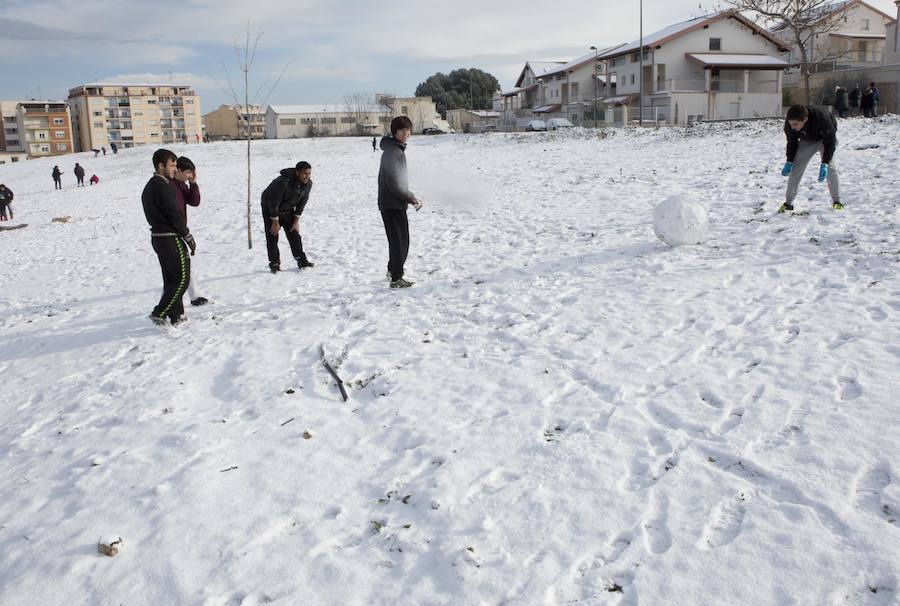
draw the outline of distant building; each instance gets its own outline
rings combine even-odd
[[[411,120],[413,125],[412,132],[420,134],[426,128],[438,127],[445,131],[446,125],[440,117],[432,97],[397,97],[387,94],[377,94],[376,103],[389,107],[393,116],[407,116]]]
[[[14,152],[0,151],[0,165],[14,163],[27,160],[27,155],[23,152]]]
[[[72,116],[77,151],[85,151],[109,146],[113,143],[122,148],[144,145],[164,146],[180,143],[186,139],[192,143],[202,136],[200,98],[190,86],[155,84],[94,83],[70,89],[68,101]]]
[[[895,18],[886,24],[886,37],[884,65],[893,65],[900,64],[900,27],[897,26],[900,21],[900,0],[894,0],[897,7],[897,14]]]
[[[245,105],[221,105],[218,109],[203,115],[203,121],[205,133],[214,139],[243,140],[247,138],[248,127],[253,139],[261,139],[266,137],[266,110],[263,106],[249,105],[249,114]]]
[[[16,154],[25,154],[30,158],[68,154],[74,152],[72,128],[68,105],[65,101],[32,101],[0,101],[0,116],[2,116],[3,130],[0,140],[0,151]]]
[[[451,128],[458,132],[471,133],[480,133],[488,130],[497,129],[502,113],[493,111],[482,110],[454,109],[447,112],[447,120]]]

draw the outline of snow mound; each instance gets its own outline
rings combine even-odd
[[[666,199],[659,204],[654,211],[653,218],[653,227],[658,238],[671,246],[677,246],[687,244],[697,244],[701,242],[707,231],[708,225],[708,215],[706,209],[700,204],[681,195],[675,195]]]

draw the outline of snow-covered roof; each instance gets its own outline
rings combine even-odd
[[[708,66],[726,67],[730,66],[735,67],[751,67],[760,68],[783,69],[791,66],[791,64],[779,58],[773,56],[762,54],[738,54],[716,53],[687,53],[686,56],[691,59]]]
[[[689,20],[674,24],[662,29],[644,36],[643,41],[644,48],[656,46],[678,37],[712,22],[727,18],[733,18],[739,20],[745,25],[752,28],[778,46],[784,48],[784,42],[760,27],[733,9],[729,9],[693,18]],[[600,56],[603,60],[638,51],[641,45],[641,39],[615,47]]]
[[[566,63],[565,61],[527,61],[516,81],[516,87],[521,86],[526,70],[530,69],[537,77],[541,77],[550,72],[558,70],[558,68]]]
[[[277,105],[269,106],[272,112],[279,115],[284,114],[346,114],[350,112],[346,104],[322,104],[320,105]],[[354,112],[360,111],[370,113],[390,112],[391,110],[386,106],[378,104],[373,104],[358,108],[354,106],[352,110]]]

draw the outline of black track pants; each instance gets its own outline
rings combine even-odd
[[[157,254],[161,267],[163,279],[163,292],[161,300],[152,312],[154,316],[176,319],[184,315],[184,310],[182,298],[188,286],[190,279],[190,260],[187,247],[180,237],[174,236],[151,237],[153,249]]]
[[[404,277],[404,267],[408,254],[410,241],[408,219],[406,210],[392,209],[382,209],[381,211],[389,246],[389,258],[388,269],[394,281]]]

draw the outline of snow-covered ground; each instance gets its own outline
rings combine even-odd
[[[811,166],[793,216],[775,215],[784,190],[782,124],[769,122],[630,132],[414,137],[407,152],[413,184],[427,205],[411,217],[410,290],[391,291],[384,276],[388,250],[374,196],[379,157],[366,138],[254,142],[252,251],[246,245],[244,146],[238,142],[177,147],[197,163],[204,202],[188,216],[199,246],[194,267],[212,306],[187,309],[190,321],[176,328],[156,328],[147,320],[162,284],[138,197],[152,170],[148,148],[95,158],[90,153],[0,167],[0,180],[16,191],[16,220],[29,226],[0,233],[0,604],[149,604],[486,604],[896,604],[900,598],[900,180],[900,118],[842,120],[837,158],[847,210],[835,213]],[[310,160],[315,184],[301,227],[313,270],[268,273],[257,197],[279,168]],[[672,194],[687,194],[710,210],[710,235],[702,245],[672,249],[655,239],[650,218],[657,202]],[[77,159],[103,182],[76,190],[71,170]],[[113,559],[98,553],[97,539],[112,536],[124,542]],[[347,385],[346,404],[322,363],[324,354]],[[65,171],[63,192],[54,192],[49,171],[55,162]]]

